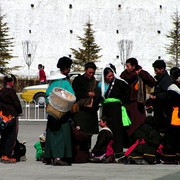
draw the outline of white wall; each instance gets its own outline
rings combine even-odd
[[[14,37],[15,44],[13,55],[19,56],[11,61],[10,66],[19,65],[23,67],[16,73],[26,75],[28,74],[28,69],[23,56],[22,41],[28,40],[38,45],[37,47],[34,60],[31,66],[31,75],[37,75],[38,71],[37,66],[40,62],[44,65],[47,73],[56,66],[58,59],[62,56],[67,56],[71,54],[70,48],[78,48],[80,45],[76,35],[83,36],[83,29],[86,22],[90,17],[95,33],[96,43],[102,48],[101,55],[103,55],[100,62],[96,64],[100,67],[102,67],[110,62],[116,65],[119,74],[123,69],[117,56],[119,55],[118,41],[124,39],[133,40],[133,48],[131,56],[135,57],[139,60],[139,64],[145,69],[152,73],[153,73],[152,64],[160,55],[162,59],[166,59],[170,58],[166,55],[165,46],[168,42],[165,36],[172,27],[171,15],[180,7],[180,1],[174,0],[119,0],[0,0],[1,14],[6,14],[6,20],[10,29],[10,36]],[[69,8],[69,4],[72,4],[72,9]],[[157,32],[158,30],[162,32],[159,35]],[[70,34],[70,30],[74,30],[72,34]],[[31,4],[35,4],[32,9]],[[120,4],[122,8],[118,8]],[[28,33],[30,29],[32,33]],[[116,33],[117,29],[120,33]]]

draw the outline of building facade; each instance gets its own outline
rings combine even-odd
[[[68,56],[74,59],[70,48],[78,49],[81,45],[77,37],[78,36],[83,37],[85,25],[89,19],[93,25],[96,44],[102,48],[99,54],[103,56],[97,64],[98,67],[102,67],[109,63],[115,64],[119,73],[124,69],[121,63],[122,56],[120,50],[119,42],[125,41],[132,42],[131,54],[128,56],[137,58],[140,64],[145,69],[153,73],[152,63],[159,58],[167,60],[169,57],[166,53],[165,46],[169,43],[166,37],[167,33],[173,28],[171,15],[180,8],[180,1],[174,0],[117,0],[1,0],[0,3],[1,15],[6,15],[5,21],[8,23],[9,31],[9,35],[14,38],[13,56],[18,56],[10,62],[10,66],[18,65],[22,66],[19,70],[18,74],[27,75],[28,67],[24,59],[30,57],[32,61],[30,68],[30,74],[35,76],[38,72],[37,67],[39,63],[43,64],[47,73],[54,68],[56,68],[56,63],[61,56]],[[27,54],[27,45],[29,49]]]

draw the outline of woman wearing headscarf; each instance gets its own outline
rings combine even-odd
[[[71,124],[71,114],[69,110],[66,114],[59,118],[55,118],[55,117],[49,114],[48,113],[48,118],[46,134],[45,151],[45,163],[50,164],[62,166],[67,166],[71,164],[72,153]],[[51,80],[51,81],[49,86],[46,92],[47,99],[47,103],[49,101],[49,97],[52,92],[53,88],[57,87],[62,88],[66,90],[72,94],[74,94],[74,92],[70,83],[66,76],[69,73],[62,74],[62,71],[70,72],[71,63],[72,65],[72,60],[66,57],[63,57],[59,59],[57,66],[57,67],[61,69],[54,73],[53,77],[51,76],[46,79]]]
[[[3,80],[4,82],[4,86],[0,91],[0,129],[1,135],[0,154],[2,155],[1,160],[1,162],[8,163],[14,163],[17,161],[16,160],[13,156],[15,146],[18,133],[18,116],[22,113],[22,109],[19,98],[18,97],[15,90],[13,89],[16,82],[16,77],[13,75],[6,75]]]
[[[101,90],[102,100],[102,115],[108,117],[112,119],[112,122],[110,128],[112,130],[113,136],[113,142],[114,140],[113,146],[115,154],[115,159],[119,159],[122,155],[123,149],[123,132],[122,111],[122,105],[128,103],[130,95],[130,90],[128,84],[123,80],[116,76],[115,69],[115,67],[111,64],[104,68],[104,69],[102,73],[102,80],[103,81],[98,84]]]

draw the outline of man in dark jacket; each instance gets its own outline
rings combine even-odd
[[[74,116],[74,121],[76,125],[80,127],[80,129],[86,132],[89,136],[89,148],[91,148],[91,136],[98,133],[98,117],[97,112],[99,107],[100,97],[100,93],[97,87],[97,82],[94,76],[96,70],[96,66],[93,62],[89,62],[85,64],[85,73],[82,75],[76,77],[72,83],[72,86],[76,96],[77,102],[79,106],[79,112],[75,113]]]
[[[160,132],[165,132],[168,126],[170,119],[171,111],[168,107],[168,95],[167,90],[168,88],[171,84],[171,78],[167,71],[166,70],[166,63],[162,60],[157,60],[151,65],[155,68],[154,69],[156,75],[155,77],[157,81],[155,86],[154,91],[150,96],[151,99],[153,104],[154,110],[154,115],[156,122],[156,130],[158,130]]]
[[[129,136],[131,136],[138,127],[142,124],[143,124],[146,117],[144,105],[144,101],[146,100],[146,94],[147,94],[146,90],[146,86],[150,87],[152,88],[155,84],[155,80],[147,71],[143,70],[141,66],[139,66],[137,59],[133,58],[130,58],[126,60],[126,69],[121,73],[120,77],[125,80],[128,84],[131,90],[130,101],[126,106],[128,112],[132,123],[130,127],[127,131]]]

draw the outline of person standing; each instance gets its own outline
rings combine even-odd
[[[166,70],[166,62],[165,64],[164,60],[156,60],[152,65],[154,69],[156,75],[155,78],[157,81],[155,86],[154,91],[150,96],[150,99],[152,102],[154,110],[154,116],[156,123],[155,128],[161,133],[165,133],[167,129],[171,116],[171,109],[169,108],[168,101],[168,94],[167,90],[170,85],[172,84],[172,80],[170,76]]]
[[[22,113],[22,109],[19,98],[18,97],[15,90],[13,88],[16,82],[16,77],[13,75],[6,75],[3,80],[4,82],[4,86],[0,91],[0,108],[1,124],[0,128],[1,134],[0,155],[1,153],[1,162],[6,163],[14,163],[17,161],[16,160],[13,156],[15,146],[18,133],[18,124],[19,126],[18,120],[18,116]],[[4,120],[4,122],[1,121]]]
[[[130,94],[130,89],[127,83],[123,80],[118,77],[118,79],[115,75],[115,67],[111,65],[106,67],[105,67],[102,73],[102,82],[99,82],[98,86],[101,90],[102,101],[102,116],[105,116],[111,119],[112,119],[112,121],[109,127],[111,130],[113,134],[113,145],[115,160],[119,159],[123,154],[123,149],[124,143],[123,141],[124,137],[124,132],[122,117],[122,106],[129,102]]]
[[[144,106],[146,98],[146,85],[150,87],[153,87],[155,84],[155,80],[147,71],[143,70],[141,66],[138,65],[138,63],[137,59],[133,58],[130,58],[126,60],[126,69],[121,73],[120,77],[126,81],[129,85],[131,90],[130,102],[126,107],[132,123],[128,130],[127,130],[129,137],[133,134],[136,129],[142,124],[143,124],[146,117],[145,110],[145,106]]]
[[[46,75],[44,70],[44,66],[41,64],[38,65],[39,73],[39,78],[40,84],[45,84],[46,82]]]
[[[169,109],[172,109],[171,121],[170,122],[167,129],[167,133],[165,134],[164,141],[164,145],[167,147],[171,147],[173,152],[173,153],[178,154],[180,153],[180,69],[178,68],[171,68],[171,70],[170,72],[174,71],[171,75],[173,80],[171,85],[169,86],[167,90],[168,90],[169,102],[168,100]]]
[[[96,66],[93,62],[89,62],[85,64],[85,73],[76,77],[75,78],[72,83],[72,86],[74,90],[76,98],[77,98],[77,103],[79,107],[79,112],[74,113],[74,121],[76,125],[77,126],[88,134],[89,142],[89,150],[91,147],[91,138],[93,134],[97,134],[99,129],[98,126],[98,116],[97,112],[99,108],[100,98],[100,93],[97,87],[98,82],[96,80],[94,76],[96,70]]]
[[[65,115],[60,118],[56,118],[49,114],[48,115],[48,119],[46,131],[45,153],[44,158],[45,156],[45,161],[43,161],[47,164],[51,164],[59,166],[67,166],[71,164],[72,154],[72,144],[71,123],[71,114],[69,110]],[[69,59],[59,58],[58,64],[57,68],[59,66],[60,70],[56,71],[52,79],[51,75],[48,79],[48,80],[52,80],[46,92],[47,100],[47,104],[48,102],[48,98],[52,92],[53,88],[57,87],[62,88],[73,94],[74,94],[74,92],[70,83],[66,76],[59,71],[64,68],[63,67],[67,67],[70,69]],[[63,61],[63,66],[59,63],[59,61],[62,63]],[[55,76],[56,73],[56,78]]]

